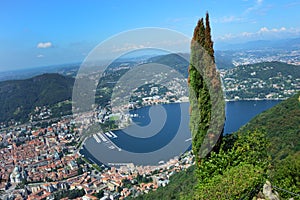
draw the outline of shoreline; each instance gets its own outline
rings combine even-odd
[[[281,100],[279,99],[273,99],[272,98],[273,102],[272,104],[272,101],[270,101],[270,99],[263,101],[265,99],[260,99],[260,102],[265,105],[266,104],[270,104],[268,103],[269,102],[267,101],[271,102],[270,105],[273,104],[276,104],[276,100],[278,102]],[[252,100],[239,100],[239,102],[246,102],[248,101],[248,103],[246,103],[247,105],[252,104],[254,104],[257,99],[250,99]],[[231,131],[231,129],[227,129],[229,130],[223,133],[227,134],[235,131]],[[86,142],[84,142],[84,146],[87,148],[89,145],[86,144]],[[100,157],[98,158],[96,159],[101,162],[102,161]],[[172,104],[177,103],[183,103],[181,102],[172,102]],[[234,105],[236,105],[232,103],[232,107]],[[110,139],[110,141],[114,143],[114,141],[111,141]],[[91,154],[93,154],[92,151]],[[166,105],[165,103],[164,105]],[[154,106],[153,104],[152,106]],[[188,106],[187,104],[186,106]],[[120,148],[122,148],[121,146]]]
[[[272,98],[274,99],[266,98],[253,98],[237,99],[238,100],[234,99],[225,99],[225,102],[229,102],[244,101],[283,101],[287,99],[288,99],[288,97],[286,98]]]
[[[265,98],[261,99],[255,98],[237,99],[238,100],[232,99],[224,99],[225,102],[229,102],[244,101],[264,101],[262,100],[271,101],[282,101],[287,99],[290,97],[285,97],[287,98],[273,98],[275,99]],[[8,126],[4,128],[0,128],[0,131],[3,131],[13,127],[20,127],[29,125],[33,125],[33,123],[38,123],[44,121],[48,121],[58,119],[58,117],[54,118],[52,118],[45,120],[31,122],[27,122],[20,124],[16,125],[18,126],[12,125]],[[135,109],[139,109],[144,107],[151,106],[167,104],[180,103],[184,103],[188,102],[189,104],[189,101],[182,101],[178,102],[171,102],[159,104],[151,105],[142,106]],[[73,114],[71,115],[65,115],[60,117],[60,118],[64,118],[68,117],[72,118]],[[110,129],[113,130],[121,130],[119,129]]]
[[[176,101],[174,102],[158,103],[157,104],[147,105],[141,106],[134,109],[130,109],[129,111],[134,110],[145,108],[154,106],[163,105],[174,104],[189,103],[189,101]],[[122,130],[130,126],[131,124],[132,126],[132,122],[128,124],[127,125],[127,126],[120,128],[109,129],[111,130],[109,131],[115,131]]]

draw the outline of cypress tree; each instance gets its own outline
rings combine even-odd
[[[191,46],[196,46],[196,49],[192,52],[197,52],[197,48],[202,47],[204,47],[205,43],[205,30],[203,18],[199,19],[201,20],[198,20],[197,26],[195,27],[193,36]],[[194,65],[190,65],[189,68],[189,81],[191,85],[191,86],[196,93],[197,98],[199,95],[199,88],[201,88],[203,83],[203,79],[198,71],[196,70]],[[194,55],[194,57],[198,57],[198,55]],[[191,83],[190,80],[193,80]]]
[[[206,14],[206,20],[205,35],[205,48],[208,52],[208,53],[212,58],[214,61],[214,55],[213,42],[211,38],[211,31],[209,17],[208,11]]]
[[[224,106],[222,100],[224,100],[219,77],[216,71],[214,60],[214,56],[213,43],[211,39],[211,31],[209,23],[209,17],[207,12],[206,17],[206,22],[205,27],[203,17],[199,20],[195,28],[191,44],[191,59],[189,69],[189,77],[188,82],[190,91],[189,95],[190,101],[190,127],[192,135],[192,149],[198,164],[201,162],[200,157],[204,155],[209,155],[209,151],[212,151],[211,147],[216,147],[214,142],[217,140],[217,129],[221,127],[218,119],[211,122],[212,108],[212,99],[214,102],[215,109],[218,104],[218,110],[221,110],[220,115],[221,117],[224,113],[223,106]],[[212,139],[212,141],[204,142],[205,138],[208,134]],[[210,124],[213,123],[217,124],[217,128],[211,129]],[[213,97],[210,96],[212,93]]]
[[[195,27],[191,45],[191,63],[189,69],[189,80],[190,90],[194,92],[194,94],[190,93],[191,105],[191,115],[190,124],[192,131],[193,140],[192,141],[192,148],[198,163],[198,154],[205,135],[206,135],[209,126],[210,118],[210,112],[211,106],[209,92],[206,84],[199,70],[200,67],[203,63],[202,55],[203,57],[203,51],[206,50],[206,29],[204,25],[204,21],[202,17],[198,22],[196,27]]]
[[[194,30],[193,38],[191,39],[195,42],[197,42],[201,45],[199,46],[204,46],[205,42],[205,30],[204,21],[202,17],[200,20],[199,18],[197,25]]]

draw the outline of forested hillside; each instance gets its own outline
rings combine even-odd
[[[300,199],[299,196],[283,191],[284,190],[300,195],[300,168],[299,129],[300,120],[299,116],[300,108],[300,93],[283,102],[257,116],[237,132],[230,135],[224,136],[219,152],[210,154],[210,157],[203,159],[198,169],[192,168],[174,175],[169,185],[154,192],[138,197],[138,199],[241,199],[253,199],[253,197],[259,197],[264,198],[262,193],[264,184],[268,179],[274,187],[273,190],[279,193],[280,200],[289,198]],[[199,180],[195,181],[196,176]],[[181,178],[184,177],[189,180]]]
[[[28,115],[35,107],[40,106],[49,105],[53,105],[59,102],[71,99],[73,83],[74,83],[74,78],[69,77],[57,74],[44,74],[29,79],[21,80],[15,80],[0,82],[0,122],[8,121],[11,119],[24,122],[28,120],[29,116]]]
[[[300,140],[299,142],[300,134],[300,104],[299,93],[292,97],[255,117],[251,121],[241,128],[241,132],[253,131],[259,129],[265,131],[267,136],[270,140],[271,145],[269,150],[273,158],[279,160],[284,158],[289,155],[294,153],[300,151]]]
[[[148,62],[153,63],[157,63],[165,65],[169,67],[173,68],[183,75],[184,77],[188,77],[188,68],[189,62],[188,62],[190,55],[188,54],[168,54],[166,55],[162,55],[153,57],[149,59],[148,58]]]
[[[225,71],[223,76],[223,80],[224,86],[226,90],[226,99],[251,99],[258,98],[262,99],[281,98],[285,98],[293,96],[300,87],[300,67],[280,62],[264,62],[262,63],[253,64],[247,65],[243,65],[232,68]]]

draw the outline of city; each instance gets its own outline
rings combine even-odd
[[[136,166],[130,163],[118,168],[105,166],[101,167],[81,156],[76,148],[79,143],[82,132],[82,128],[78,128],[74,127],[74,121],[70,118],[65,118],[49,125],[48,127],[42,128],[38,126],[22,126],[19,128],[11,129],[1,132],[1,143],[6,145],[0,149],[1,155],[0,171],[1,183],[1,195],[3,198],[53,199],[62,192],[67,190],[76,191],[84,190],[83,199],[96,199],[96,195],[105,196],[114,199],[122,199],[128,196],[133,196],[149,192],[167,184],[170,176],[178,171],[185,170],[193,164],[193,156],[190,151],[183,155],[156,166]]]

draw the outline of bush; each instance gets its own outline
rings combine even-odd
[[[203,184],[200,183],[198,186],[197,193],[194,199],[241,199],[239,198],[246,199],[251,199],[256,194],[259,187],[264,180],[263,173],[264,170],[260,167],[249,164],[245,164],[241,163],[241,164],[224,171],[222,175],[221,174],[211,177],[208,181]]]

